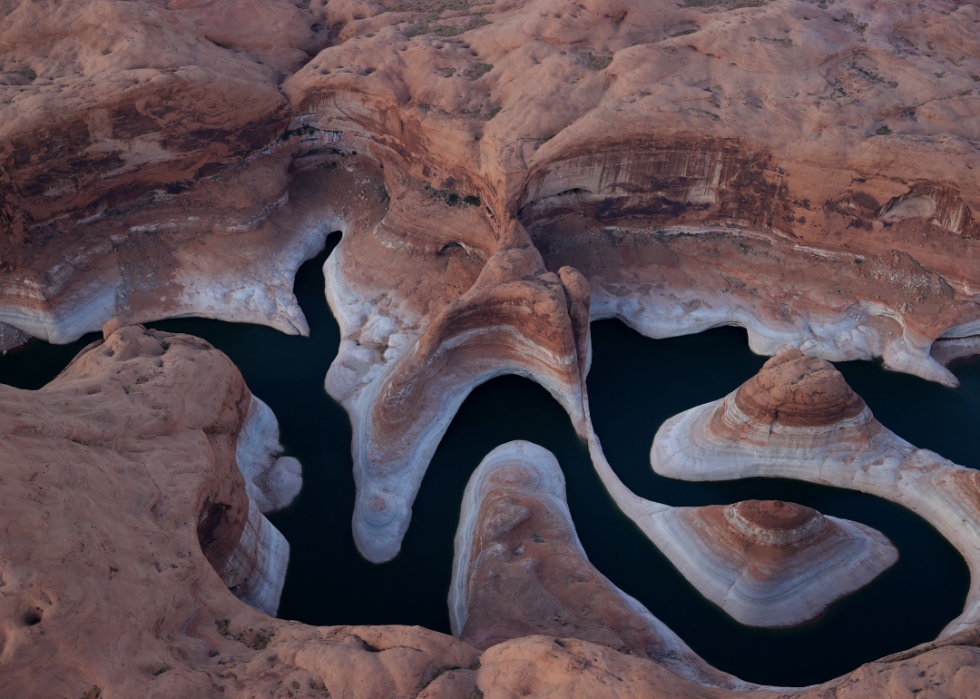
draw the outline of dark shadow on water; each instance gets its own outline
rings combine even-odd
[[[0,358],[0,383],[23,389],[35,390],[39,389],[54,379],[71,361],[79,352],[92,342],[101,339],[101,333],[89,333],[73,343],[62,345],[54,345],[38,340],[32,340],[22,347],[9,351]]]
[[[416,624],[448,633],[447,596],[461,496],[469,476],[489,450],[512,439],[527,439],[554,452],[566,475],[570,507],[580,537],[593,563],[622,589],[639,599],[708,661],[747,680],[777,684],[802,685],[826,680],[874,659],[932,639],[962,608],[969,578],[962,558],[927,524],[907,510],[871,496],[793,481],[770,479],[694,484],[660,478],[650,470],[648,452],[658,425],[677,412],[720,397],[754,374],[766,359],[750,353],[742,330],[727,328],[670,340],[650,341],[614,320],[593,323],[594,361],[588,381],[593,418],[609,460],[627,485],[640,495],[673,505],[725,504],[749,498],[785,499],[873,526],[888,535],[901,551],[901,561],[866,589],[836,604],[822,621],[789,631],[753,630],[738,624],[700,597],[608,498],[566,414],[542,387],[519,377],[501,377],[477,388],[464,403],[435,454],[413,509],[415,514],[400,555],[389,564],[374,566],[358,555],[349,530],[355,495],[350,451],[351,431],[345,411],[324,392],[323,379],[339,345],[339,330],[324,299],[321,266],[340,236],[333,234],[325,251],[299,269],[294,290],[311,326],[310,338],[288,336],[266,327],[198,319],[162,320],[151,327],[201,336],[228,355],[240,369],[253,393],[269,404],[279,419],[284,447],[303,464],[304,488],[294,505],[270,518],[291,543],[291,558],[279,616],[312,624]],[[908,376],[886,372],[873,363],[847,363],[839,368],[885,424],[918,446],[928,447],[958,462],[977,467],[968,429],[980,418],[980,363],[957,368],[964,385],[955,391]],[[48,383],[94,335],[66,347],[38,343],[0,359],[0,382],[33,389]]]

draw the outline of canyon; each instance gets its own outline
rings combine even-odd
[[[980,354],[980,188],[979,8],[960,2],[728,0],[675,3],[622,0],[315,0],[115,1],[0,0],[0,351],[15,351],[29,341],[61,344],[103,331],[55,380],[36,392],[3,387],[3,629],[0,681],[14,693],[74,696],[527,696],[725,696],[746,690],[765,696],[899,697],[928,687],[934,696],[968,697],[980,682],[978,472],[911,445],[879,423],[828,361],[867,360],[953,388],[959,383],[948,365]],[[827,535],[854,556],[851,563],[823,567],[798,551],[785,560],[816,575],[817,598],[761,625],[800,624],[890,566],[895,549],[875,530],[790,505],[732,503],[696,513],[639,497],[621,482],[594,432],[586,382],[591,362],[590,322],[613,317],[658,340],[731,324],[745,328],[751,350],[775,358],[733,394],[667,421],[652,444],[653,470],[682,480],[788,477],[871,493],[914,509],[957,547],[972,570],[967,606],[939,638],[820,686],[798,690],[759,687],[718,672],[588,562],[566,507],[560,465],[541,447],[508,444],[488,454],[464,495],[450,601],[455,638],[414,627],[313,627],[276,618],[290,545],[264,515],[286,508],[304,486],[302,464],[281,452],[276,418],[226,357],[201,340],[140,327],[163,318],[201,317],[266,325],[293,336],[311,331],[292,287],[299,266],[318,255],[333,230],[344,236],[324,265],[325,293],[342,335],[323,386],[350,416],[356,498],[350,532],[364,558],[382,564],[398,556],[428,464],[471,390],[503,373],[528,377],[562,405],[616,506],[694,582],[727,566],[740,571],[734,546],[685,568],[682,555],[719,536],[680,526],[682,520],[734,533],[782,512],[791,521]],[[503,601],[490,596],[496,575],[520,592]],[[531,566],[493,553],[525,546]],[[527,510],[531,519],[504,527],[506,509]],[[545,542],[520,543],[530,520]],[[577,617],[584,593],[595,618]],[[556,628],[552,613],[578,619]],[[591,581],[577,591],[567,575]]]
[[[757,474],[797,478],[870,492],[909,507],[928,520],[960,551],[973,572],[980,564],[980,498],[980,472],[954,464],[934,452],[916,448],[876,421],[868,408],[828,362],[791,350],[769,360],[758,375],[721,400],[693,409],[666,421],[655,436],[650,460],[656,472],[686,479],[714,479],[739,478]],[[946,627],[941,638],[976,625],[980,612],[980,588],[977,573],[971,573],[971,589],[963,613]]]

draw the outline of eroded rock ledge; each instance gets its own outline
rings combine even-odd
[[[581,639],[655,661],[679,676],[700,684],[731,689],[759,689],[709,666],[639,602],[620,590],[590,564],[576,533],[566,501],[564,476],[555,457],[547,449],[519,440],[501,446],[489,453],[472,475],[465,491],[457,534],[449,606],[454,635],[482,650],[513,638],[534,635]]]
[[[971,584],[963,613],[945,628],[940,639],[980,624],[980,472],[951,463],[933,452],[916,448],[879,423],[860,397],[854,394],[838,371],[828,362],[791,351],[768,360],[758,375],[724,398],[687,411],[667,420],[657,433],[651,451],[651,464],[659,474],[690,480],[713,480],[761,476],[788,477],[871,493],[909,507],[932,524],[960,551],[970,568]]]
[[[223,534],[243,524],[248,491],[235,463],[236,442],[253,402],[240,376],[228,360],[199,339],[125,327],[82,352],[58,379],[37,392],[0,388],[0,448],[4,466],[0,505],[2,647],[0,683],[9,694],[24,696],[136,696],[257,697],[444,698],[533,696],[555,694],[574,698],[664,696],[697,699],[743,696],[689,682],[659,663],[586,640],[531,636],[504,641],[483,651],[451,637],[415,627],[310,627],[265,616],[235,596],[215,568],[222,569],[218,548],[199,530],[207,501],[230,505],[216,520],[213,543],[236,540]],[[900,698],[919,686],[956,699],[972,697],[980,677],[980,635],[972,628],[865,667],[848,676],[801,692],[753,695],[816,699],[832,691],[849,698]],[[547,515],[556,532],[551,545],[567,546],[572,568],[587,567],[566,519]],[[590,569],[599,597],[628,612],[629,606]],[[541,496],[524,490],[529,505]],[[492,531],[482,524],[479,539]]]
[[[97,690],[103,696],[296,697],[500,697],[554,694],[570,697],[674,696],[689,699],[741,695],[692,683],[646,657],[621,653],[605,634],[615,632],[638,649],[649,648],[643,638],[675,638],[636,609],[589,566],[576,543],[571,523],[555,505],[559,498],[523,480],[508,481],[505,495],[485,487],[485,499],[519,497],[549,529],[544,544],[529,543],[542,565],[588,573],[599,615],[618,609],[617,619],[636,623],[598,631],[604,638],[557,638],[556,631],[503,641],[481,650],[459,640],[415,627],[311,627],[266,616],[236,597],[216,569],[222,569],[219,551],[244,521],[248,491],[235,463],[236,440],[248,418],[251,397],[230,361],[199,339],[125,327],[82,352],[61,376],[39,392],[0,388],[4,487],[0,491],[2,561],[0,683],[11,695],[79,697]],[[951,697],[970,697],[978,679],[980,637],[971,629],[897,657],[869,664],[852,675],[790,696],[811,699],[847,686],[848,697],[902,697],[910,687],[929,686]],[[211,532],[199,530],[207,501],[226,505]],[[476,525],[474,542],[502,535],[484,518]],[[509,569],[485,560],[483,575],[507,575]],[[552,588],[556,600],[570,600],[565,583]]]
[[[700,592],[741,623],[752,626],[781,627],[798,625],[820,617],[831,603],[865,585],[897,561],[899,553],[883,534],[865,525],[824,515],[804,506],[777,501],[747,501],[732,505],[672,509],[653,520],[660,533],[655,541],[671,561]]]
[[[361,551],[379,562],[396,554],[430,455],[467,390],[499,372],[523,372],[547,386],[563,403],[603,469],[582,384],[588,363],[588,318],[617,316],[653,338],[695,331],[723,323],[745,326],[754,350],[772,355],[790,347],[829,359],[883,357],[888,366],[952,385],[956,379],[942,364],[980,348],[977,148],[978,9],[968,4],[847,1],[822,6],[785,0],[757,6],[532,0],[461,4],[376,2],[284,3],[250,0],[226,3],[82,1],[53,10],[37,0],[7,0],[0,37],[4,117],[0,129],[0,335],[4,349],[30,336],[67,343],[115,316],[129,323],[189,314],[264,324],[302,334],[307,326],[291,292],[294,271],[321,248],[329,230],[345,236],[327,265],[328,295],[345,334],[326,385],[351,413],[359,491],[354,526]],[[217,575],[169,585],[166,608],[137,609],[113,592],[125,626],[171,630],[112,657],[78,641],[90,626],[75,619],[62,628],[76,657],[69,677],[33,662],[23,664],[75,695],[82,677],[107,672],[112,685],[145,694],[151,678],[127,679],[117,662],[174,657],[175,692],[210,693],[215,676],[184,632],[228,617],[231,637],[253,626],[304,640],[271,653],[309,668],[308,654],[355,653],[349,636],[272,622],[236,605]],[[380,630],[360,647],[383,648],[368,676],[352,670],[345,685],[372,696],[410,695],[436,674],[427,659],[386,674],[408,631]],[[527,639],[489,648],[476,680],[486,693],[518,686],[514,666],[534,661],[540,673],[594,646],[563,652]],[[969,478],[914,451],[871,444],[935,491],[934,506],[969,509]],[[974,670],[969,629],[926,657],[945,657],[921,670],[954,694]],[[843,691],[881,696],[914,685],[915,657],[857,673]],[[589,662],[647,692],[670,681],[665,669],[598,650]],[[134,516],[134,532],[155,542],[140,518],[152,517],[127,500],[134,486],[96,467],[115,447],[88,464],[109,481],[80,488]],[[3,658],[59,657],[33,627],[10,627]],[[435,657],[469,668],[470,649],[421,632]],[[71,502],[56,512],[58,535],[93,515]],[[600,692],[558,673],[549,681],[567,696]],[[254,692],[280,681],[258,665],[248,671]],[[434,680],[467,694],[473,670]],[[107,551],[87,546],[93,565],[118,569]],[[229,509],[243,532],[255,509],[240,503]],[[146,577],[143,541],[126,559]],[[246,680],[226,671],[228,687],[245,693]],[[28,695],[38,679],[12,670]],[[149,414],[126,430],[167,423]],[[214,548],[219,570],[232,560]],[[949,683],[953,658],[964,668]],[[214,450],[233,460],[233,446]]]
[[[359,503],[354,525],[361,552],[379,562],[397,553],[417,487],[444,425],[472,386],[500,372],[525,372],[554,391],[581,429],[583,411],[572,367],[588,365],[582,315],[621,318],[649,336],[664,337],[731,323],[746,327],[754,350],[771,355],[793,347],[830,360],[883,357],[888,366],[952,385],[957,381],[942,363],[975,353],[980,332],[976,151],[977,7],[951,3],[905,4],[850,0],[825,7],[804,2],[681,6],[614,0],[577,5],[551,0],[521,0],[462,5],[340,2],[299,7],[261,0],[237,0],[234,23],[226,5],[114,3],[106,20],[126,29],[106,34],[88,22],[95,0],[52,14],[12,0],[0,47],[10,100],[0,142],[4,198],[0,209],[0,322],[32,336],[65,343],[117,316],[130,323],[186,314],[262,323],[296,334],[307,328],[290,288],[296,268],[320,249],[330,229],[345,235],[327,270],[330,299],[346,335],[327,382],[355,423]],[[437,366],[455,382],[429,381]],[[439,418],[424,424],[406,417],[414,412]],[[43,14],[44,33],[28,19]],[[520,296],[524,311],[508,308]]]

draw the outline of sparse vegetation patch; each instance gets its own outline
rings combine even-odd
[[[480,197],[473,195],[466,195],[462,196],[458,193],[452,190],[441,190],[433,188],[428,184],[423,185],[423,192],[434,198],[441,199],[447,206],[459,208],[465,206],[479,206],[481,203]]]
[[[596,55],[591,52],[587,52],[585,55],[586,65],[592,70],[597,71],[601,71],[607,68],[613,61],[614,54],[610,53],[606,55]]]
[[[853,13],[847,12],[840,18],[835,18],[833,21],[849,26],[856,31],[863,35],[868,26],[868,23],[863,23],[859,22]]]
[[[466,76],[472,81],[477,80],[487,74],[493,69],[493,65],[482,63],[478,64],[472,69],[466,72]]]

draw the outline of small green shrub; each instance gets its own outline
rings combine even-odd
[[[613,53],[603,56],[598,56],[588,51],[585,55],[586,63],[590,69],[598,72],[603,70],[609,66],[612,63],[614,55]]]
[[[493,69],[493,65],[481,63],[478,64],[472,69],[466,72],[466,76],[472,81],[477,80],[487,74]]]

